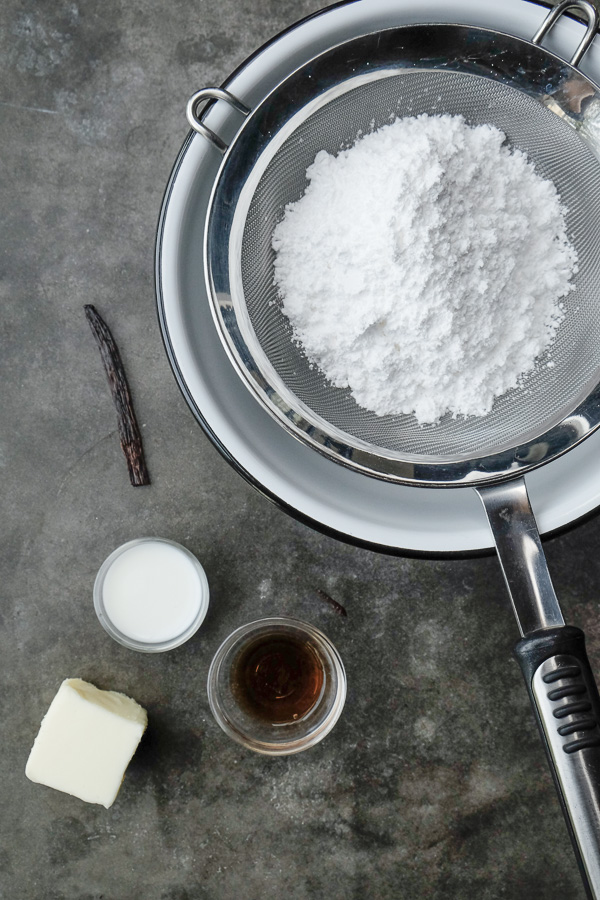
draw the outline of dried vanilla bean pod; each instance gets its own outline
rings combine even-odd
[[[111,392],[118,416],[118,427],[121,447],[126,458],[130,481],[133,486],[142,486],[150,484],[150,478],[145,462],[141,436],[137,422],[130,392],[119,350],[108,327],[93,305],[85,304],[84,310],[100,351],[101,357],[108,379]]]

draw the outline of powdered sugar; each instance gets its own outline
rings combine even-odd
[[[424,116],[400,119],[364,137],[334,157],[322,150],[307,171],[309,184],[302,199],[288,206],[273,235],[276,283],[295,335],[308,357],[336,387],[349,387],[358,404],[379,414],[414,413],[420,423],[436,422],[444,414],[479,417],[490,411],[494,399],[517,385],[550,345],[564,316],[559,300],[571,290],[577,255],[566,237],[565,212],[554,184],[538,175],[524,153],[508,148],[503,132],[489,125],[470,127],[461,116]]]

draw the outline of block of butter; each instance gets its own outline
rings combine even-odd
[[[43,720],[26,765],[26,776],[31,780],[73,795],[87,802],[101,804],[108,808],[114,803],[127,767],[147,726],[147,713],[136,701],[118,692],[101,690],[77,677],[63,681]]]

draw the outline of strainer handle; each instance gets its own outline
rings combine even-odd
[[[588,22],[588,27],[583,38],[570,61],[573,66],[577,66],[589,48],[597,32],[600,21],[600,13],[595,2],[591,0],[561,0],[548,14],[532,40],[533,44],[541,44],[543,39],[562,15],[567,11],[573,9],[578,9],[584,14]]]
[[[215,88],[209,87],[201,90],[192,95],[187,105],[186,114],[189,123],[192,129],[202,135],[222,153],[226,151],[228,146],[214,131],[206,126],[201,119],[201,115],[206,111],[206,107],[200,114],[200,105],[222,99],[244,116],[250,114],[250,109],[236,97],[228,91],[222,88]]]
[[[521,667],[582,877],[589,898],[600,899],[600,697],[587,656],[583,631],[574,627],[564,626],[535,633],[518,641],[514,652]]]
[[[515,654],[520,664],[588,897],[592,900],[600,900],[600,697],[587,656],[583,632],[579,629],[565,625],[548,570],[536,522],[523,477],[509,482],[476,489],[484,505],[493,535],[506,584],[523,639],[515,646]]]

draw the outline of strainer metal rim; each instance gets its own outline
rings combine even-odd
[[[600,130],[595,107],[600,103],[600,88],[573,66],[534,43],[489,29],[443,24],[399,26],[382,32],[388,38],[393,37],[396,55],[402,49],[402,57],[391,60],[380,51],[382,31],[370,34],[326,50],[288,76],[249,114],[225,154],[211,194],[204,241],[205,273],[213,317],[223,345],[238,375],[257,400],[291,435],[339,463],[370,476],[398,483],[428,486],[475,486],[503,481],[553,460],[580,442],[600,426],[600,388],[595,377],[582,391],[574,409],[562,415],[544,431],[508,449],[459,461],[436,457],[412,456],[378,448],[338,431],[332,441],[332,426],[319,418],[287,390],[265,357],[257,361],[244,336],[249,324],[240,320],[232,295],[237,286],[231,281],[231,256],[241,252],[241,234],[235,235],[230,246],[234,218],[238,213],[238,204],[250,178],[257,180],[257,163],[264,153],[271,157],[275,147],[287,137],[293,118],[309,105],[316,108],[331,91],[342,91],[350,79],[372,78],[424,69],[463,72],[489,78],[528,93],[580,131],[586,125],[585,141],[600,158]],[[586,122],[586,114],[570,108],[566,84],[584,86],[592,100],[592,123]],[[427,59],[426,48],[439,46],[441,36],[455,54]],[[348,64],[349,44],[353,52],[352,65]]]

